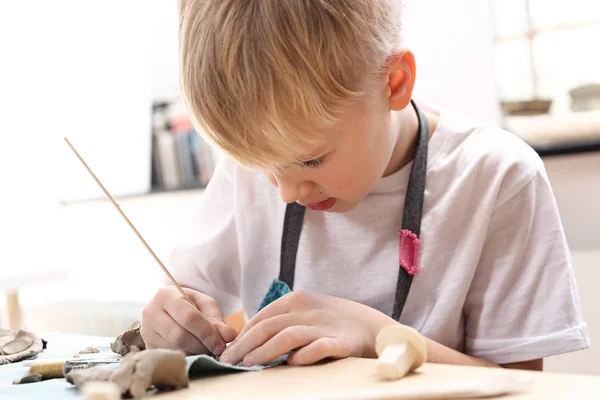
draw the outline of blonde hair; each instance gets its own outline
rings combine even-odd
[[[368,84],[378,77],[380,69],[400,41],[402,0],[180,0],[179,48],[180,52],[180,75],[183,97],[194,125],[206,138],[242,166],[264,168],[281,168],[292,163],[303,161],[318,146],[324,143],[324,134],[321,129],[335,122],[341,109],[363,94]]]

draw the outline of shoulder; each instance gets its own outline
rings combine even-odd
[[[543,162],[539,156],[529,145],[516,135],[499,127],[489,126],[477,123],[459,115],[444,112],[440,120],[439,133],[444,136],[444,145],[438,154],[432,169],[442,171],[451,169],[455,177],[470,183],[482,191],[495,194],[496,199],[495,206],[500,206],[522,190],[537,177],[546,175]]]

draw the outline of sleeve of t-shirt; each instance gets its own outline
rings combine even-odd
[[[218,302],[222,312],[226,315],[239,311],[241,304],[239,291],[240,283],[240,265],[238,253],[234,207],[234,163],[223,157],[218,163],[211,179],[201,198],[198,212],[194,219],[193,230],[187,239],[173,250],[168,264],[171,272],[180,285],[194,289],[212,297]]]
[[[544,169],[540,167],[527,184],[494,209],[481,256],[466,301],[464,310],[465,316],[466,350],[467,354],[501,364],[532,360],[583,349],[590,346],[586,323],[582,320],[576,284],[571,263],[570,254],[550,184]]]

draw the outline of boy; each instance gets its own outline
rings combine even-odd
[[[185,100],[193,122],[229,157],[220,163],[202,199],[200,232],[191,244],[175,250],[169,267],[197,306],[189,305],[172,286],[163,287],[143,311],[142,334],[147,346],[179,348],[190,354],[212,352],[231,363],[262,364],[289,352],[288,364],[310,364],[326,358],[375,357],[374,340],[381,327],[396,322],[412,326],[427,338],[428,362],[534,369],[541,370],[544,357],[589,347],[586,324],[582,321],[568,249],[553,196],[542,162],[532,150],[513,135],[498,129],[479,127],[465,119],[411,101],[416,69],[413,53],[401,46],[401,2],[397,0],[366,1],[346,0],[183,0],[180,5],[181,80]],[[256,313],[271,282],[278,276],[295,290]],[[222,318],[242,308],[250,319],[239,336]]]

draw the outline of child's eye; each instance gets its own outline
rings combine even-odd
[[[305,167],[312,168],[316,168],[320,167],[324,162],[325,158],[324,156],[318,158],[303,162],[299,165],[304,168]]]

